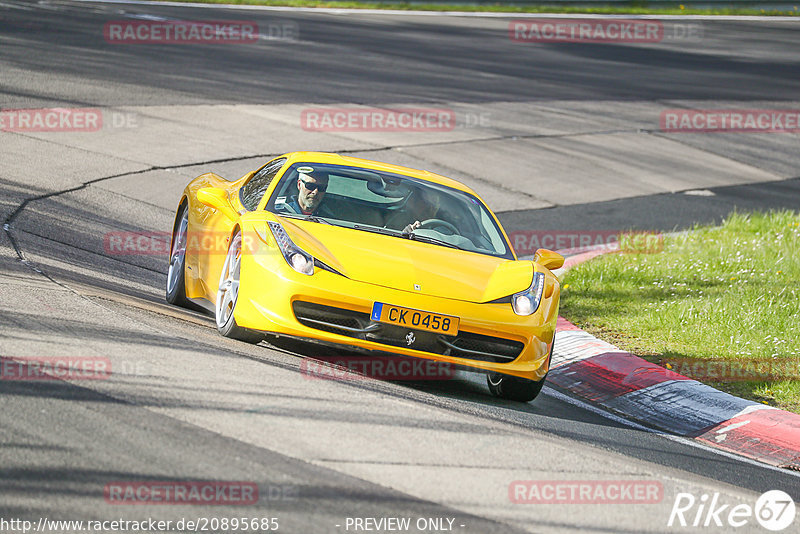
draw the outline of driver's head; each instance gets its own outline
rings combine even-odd
[[[324,196],[328,185],[328,179],[327,175],[319,173],[301,173],[299,175],[297,184],[298,190],[298,203],[303,210],[308,212],[313,211],[318,207]]]

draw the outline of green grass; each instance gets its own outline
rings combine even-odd
[[[570,269],[563,281],[561,314],[571,321],[626,350],[659,364],[679,358],[726,361],[738,366],[748,362],[800,365],[800,212],[781,211],[749,214],[734,213],[718,227],[698,227],[683,235],[665,238],[663,251],[650,254],[609,254]],[[800,380],[785,379],[771,382],[747,381],[703,381],[734,394],[800,413]]]
[[[164,0],[162,1],[197,2],[214,4],[256,5],[325,8],[370,9],[433,11],[498,12],[509,13],[575,13],[598,14],[648,14],[659,15],[674,14],[731,15],[799,16],[798,7],[788,11],[766,10],[755,7],[737,8],[695,8],[678,3],[662,6],[648,7],[646,2],[633,1],[628,5],[613,5],[585,7],[557,5],[513,5],[500,3],[480,4],[454,4],[394,2],[362,2],[338,0],[331,1],[313,0]]]

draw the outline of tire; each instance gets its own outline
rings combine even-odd
[[[170,261],[168,269],[165,296],[167,302],[174,305],[192,309],[195,307],[186,297],[185,283],[185,259],[187,238],[188,218],[188,208],[186,203],[179,206],[173,229],[170,254]]]
[[[529,402],[535,399],[541,391],[544,385],[547,375],[540,380],[536,381],[505,375],[498,373],[487,374],[487,383],[491,393],[496,397],[523,402]],[[548,370],[551,363],[555,340],[554,336],[551,346],[547,362]]]
[[[534,400],[542,390],[546,377],[536,381],[495,373],[491,373],[487,375],[487,383],[491,393],[497,397],[520,402],[528,402]]]
[[[226,337],[250,343],[257,344],[263,339],[263,335],[241,327],[235,321],[234,314],[239,292],[239,280],[241,264],[241,234],[238,230],[231,239],[227,254],[221,272],[215,307],[215,317],[218,330],[220,334]]]

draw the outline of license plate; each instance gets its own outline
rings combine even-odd
[[[371,317],[372,320],[401,326],[416,329],[452,335],[457,335],[459,322],[459,317],[438,314],[395,306],[383,303],[375,302],[373,306]]]

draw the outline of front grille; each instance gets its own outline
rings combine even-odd
[[[293,302],[293,310],[298,321],[302,324],[309,327],[340,334],[344,331],[359,330],[368,326],[371,323],[369,314],[329,306],[299,301]]]
[[[403,347],[438,354],[473,360],[497,362],[510,362],[517,358],[524,348],[524,343],[499,337],[489,336],[463,331],[456,336],[449,336],[372,321],[369,314],[335,307],[300,301],[295,301],[292,306],[298,321],[307,327],[390,346]]]
[[[472,359],[481,359],[477,353],[485,353],[503,361],[510,361],[517,358],[524,348],[524,343],[497,337],[489,336],[467,332],[460,332],[452,343],[456,347],[451,349],[453,351],[451,355],[465,358],[470,357],[465,354],[472,354]]]

